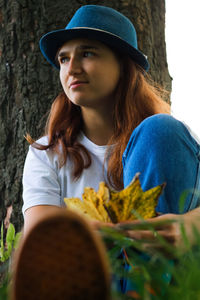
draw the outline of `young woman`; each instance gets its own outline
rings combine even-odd
[[[163,194],[160,198],[157,208],[158,212],[164,214],[179,214],[179,200],[183,191],[188,191],[182,213],[189,211],[197,207],[199,198],[195,190],[199,188],[200,180],[199,166],[200,152],[200,146],[184,124],[170,116],[170,109],[168,104],[162,100],[160,92],[150,82],[147,72],[149,68],[149,64],[145,56],[138,50],[136,33],[133,24],[123,15],[108,7],[92,5],[88,5],[80,8],[75,14],[65,29],[58,30],[48,33],[41,38],[40,45],[41,51],[50,64],[59,70],[60,78],[63,90],[53,103],[47,124],[45,136],[35,143],[29,138],[31,144],[25,163],[23,179],[23,196],[24,200],[23,211],[25,219],[25,236],[29,237],[34,230],[34,225],[46,214],[52,214],[56,206],[64,206],[64,197],[81,197],[85,186],[90,186],[97,189],[100,181],[106,181],[108,185],[119,190],[128,185],[136,173],[140,171],[140,179],[143,189],[146,190],[164,182],[167,184]],[[170,240],[175,240],[174,227],[163,227],[160,232],[165,237]],[[154,239],[152,232],[126,232],[131,237]]]

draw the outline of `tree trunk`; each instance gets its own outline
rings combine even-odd
[[[23,218],[21,213],[22,201],[22,184],[21,184],[24,160],[28,149],[28,144],[23,136],[28,132],[36,138],[43,134],[43,130],[47,115],[52,101],[61,89],[58,77],[58,72],[51,67],[45,60],[41,54],[39,49],[38,42],[41,36],[48,31],[65,27],[73,14],[81,5],[90,4],[98,4],[112,7],[123,13],[132,20],[136,28],[138,35],[138,39],[139,49],[147,55],[151,66],[150,73],[155,81],[159,83],[170,91],[171,89],[171,79],[169,75],[167,66],[164,31],[165,27],[165,5],[164,0],[114,0],[94,1],[72,0],[68,1],[56,0],[0,0],[0,92],[0,169],[1,173],[0,182],[0,220],[5,219],[8,207],[12,206],[13,210],[11,219],[18,231],[23,224]]]

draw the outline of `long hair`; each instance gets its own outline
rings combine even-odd
[[[162,98],[162,90],[152,84],[150,77],[145,73],[143,69],[127,57],[123,57],[121,62],[122,64],[120,80],[114,94],[115,100],[115,105],[112,116],[114,127],[114,132],[108,143],[110,146],[112,143],[111,151],[108,158],[108,168],[107,172],[109,184],[116,189],[120,189],[123,187],[122,176],[123,171],[122,162],[122,156],[132,132],[144,119],[152,115],[160,113],[170,113],[170,106]],[[47,121],[45,133],[48,137],[48,146],[41,145],[33,141],[29,135],[26,139],[36,148],[42,150],[51,149],[57,153],[59,157],[60,167],[64,166],[69,156],[72,161],[74,166],[73,173],[75,180],[79,177],[85,168],[88,168],[91,164],[91,159],[88,151],[84,146],[77,142],[77,138],[83,127],[83,122],[81,112],[81,108],[72,103],[67,97],[63,91],[56,98],[52,105],[48,120]]]
[[[162,99],[166,99],[168,94],[166,90],[162,89],[159,85],[152,81],[151,77],[147,74],[144,71],[140,66],[136,64],[128,57],[124,57],[122,63],[121,79],[115,93],[115,108],[113,112],[114,128],[114,132],[109,142],[111,144],[115,145],[111,155],[110,156],[108,162],[108,179],[111,184],[118,189],[123,188],[122,179],[123,168],[122,165],[122,156],[133,130],[146,118],[155,114],[162,113],[170,114],[170,105]]]

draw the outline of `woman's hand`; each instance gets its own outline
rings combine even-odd
[[[200,207],[182,215],[172,214],[168,214],[162,215],[145,221],[150,224],[154,230],[143,230],[145,229],[137,230],[126,230],[127,225],[138,225],[143,223],[140,221],[124,222],[117,225],[117,227],[123,228],[126,235],[130,238],[138,240],[144,240],[144,248],[148,250],[159,249],[165,249],[164,243],[162,243],[161,238],[162,238],[177,249],[177,250],[186,251],[188,247],[184,239],[182,232],[182,228],[184,228],[186,236],[189,246],[195,245],[195,238],[193,230],[194,226],[200,233]]]

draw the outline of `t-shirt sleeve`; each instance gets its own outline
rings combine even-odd
[[[23,204],[22,211],[24,215],[25,210],[31,207],[39,205],[50,205],[61,206],[60,185],[58,178],[57,170],[55,165],[48,154],[48,150],[46,151],[42,150],[38,150],[30,146],[25,162],[23,174]]]

